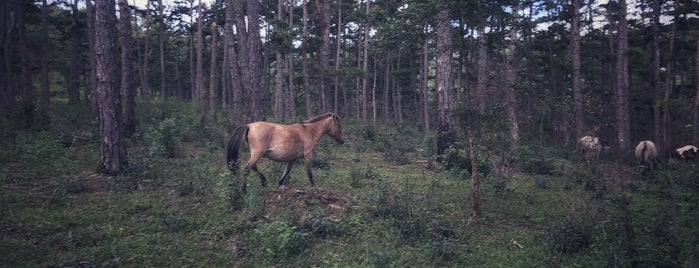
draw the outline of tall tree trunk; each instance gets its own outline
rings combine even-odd
[[[259,23],[259,4],[258,0],[247,0],[248,34],[247,43],[248,41],[248,67],[245,71],[248,80],[246,85],[251,98],[250,106],[252,119],[254,121],[260,121],[264,120],[265,114],[265,105],[263,105],[263,95],[268,89],[261,87],[262,71],[262,59]]]
[[[696,93],[693,104],[694,104],[694,113],[693,136],[693,144],[699,144],[699,39],[696,39],[695,62],[696,82]]]
[[[283,88],[284,87],[283,83],[284,79],[283,74],[284,65],[286,58],[282,53],[282,47],[278,46],[275,50],[275,79],[274,102],[274,114],[276,122],[285,122],[284,114],[284,102],[285,96]],[[281,28],[283,17],[282,18],[283,9],[282,0],[277,0],[277,9],[276,18],[277,22],[276,24],[275,31],[280,33],[286,30]]]
[[[302,7],[302,32],[301,57],[303,84],[304,95],[306,112],[307,117],[311,117],[313,113],[311,103],[310,89],[308,69],[307,49],[308,47],[308,19],[307,0],[303,0]]]
[[[629,91],[628,60],[628,34],[626,14],[627,10],[626,0],[620,0],[619,3],[617,49],[616,56],[616,90],[615,94],[616,116],[617,135],[618,147],[623,156],[629,151],[630,145],[630,114]]]
[[[120,10],[120,14],[119,23],[121,35],[121,91],[120,89],[122,104],[122,118],[124,134],[128,137],[132,136],[135,131],[135,90],[133,80],[134,65],[132,44],[131,13],[130,8],[128,4],[128,0],[119,0],[118,3]]]
[[[285,104],[286,110],[286,116],[287,120],[292,122],[295,121],[296,115],[296,90],[294,81],[295,77],[294,58],[294,53],[289,52],[287,56],[288,57],[287,62],[288,84],[287,96]],[[294,5],[295,1],[289,1],[288,14],[289,12],[288,24],[290,29],[294,26]]]
[[[369,34],[371,30],[369,22],[370,8],[370,0],[366,0],[365,13],[366,17],[364,29],[363,52],[363,67],[362,69],[364,74],[363,78],[362,87],[362,121],[367,123],[368,115],[368,110],[367,87],[369,72],[368,68]]]
[[[328,79],[329,61],[331,51],[330,50],[330,17],[329,19],[330,7],[329,0],[319,0],[323,3],[320,5],[316,4],[318,21],[317,25],[320,29],[321,35],[321,43],[319,59],[320,71],[320,81],[321,103],[321,112],[325,112],[333,110],[329,107],[330,103]]]
[[[662,139],[662,122],[661,113],[662,94],[660,78],[660,32],[659,30],[660,26],[661,0],[653,0],[653,8],[652,13],[653,19],[652,23],[653,33],[653,57],[652,70],[653,74],[652,81],[652,85],[654,93],[654,103],[653,112],[654,132],[653,140],[660,142]]]
[[[391,63],[391,56],[389,52],[385,59],[384,71],[383,94],[383,112],[382,110],[384,122],[390,122],[389,104],[391,103],[389,97],[389,90]]]
[[[117,85],[118,75],[116,69],[117,63],[116,32],[115,25],[116,21],[115,14],[115,4],[113,0],[97,0],[95,3],[95,36],[97,72],[97,94],[99,109],[100,133],[100,159],[99,172],[107,174],[118,174],[122,172],[127,163],[125,142],[123,136],[120,125],[121,105]]]
[[[195,106],[199,112],[205,113],[207,105],[206,106],[207,96],[204,83],[203,55],[203,49],[204,44],[203,39],[203,16],[202,1],[198,0],[197,29],[196,62],[196,97]]]
[[[477,31],[478,35],[477,40],[478,48],[477,71],[477,83],[475,91],[475,100],[477,104],[478,111],[482,116],[485,112],[485,108],[487,104],[486,99],[486,92],[488,80],[489,67],[488,64],[488,57],[487,44],[485,32],[485,27],[481,26]]]
[[[344,106],[346,105],[343,105],[343,109],[340,109],[339,105],[339,97],[340,77],[339,73],[341,61],[341,55],[342,33],[343,26],[342,21],[342,0],[338,0],[337,7],[338,5],[337,18],[336,46],[335,57],[335,64],[334,87],[334,108],[333,112],[337,113],[341,110],[345,113]],[[343,104],[347,99],[343,98]]]
[[[189,40],[189,70],[190,92],[190,96],[192,103],[196,108],[198,99],[196,88],[197,88],[196,77],[196,61],[195,57],[196,51],[195,39],[196,31],[190,31]],[[190,25],[193,27],[195,23],[194,16],[195,9],[194,6],[194,0],[189,0],[190,5],[189,8]]]
[[[580,31],[579,27],[580,19],[580,0],[572,0],[571,36],[571,59],[573,68],[572,77],[572,85],[574,104],[575,127],[576,133],[576,137],[582,137],[584,133],[583,101],[583,96],[580,83],[581,77],[580,46]]]
[[[233,0],[233,10],[237,35],[238,53],[239,51],[238,58],[241,83],[241,109],[250,107],[251,99],[250,93],[248,89],[249,85],[248,81],[249,77],[245,74],[246,70],[250,68],[249,63],[248,37],[246,22],[243,11],[245,4],[245,0]],[[246,109],[244,112],[248,121],[254,121],[250,109]]]
[[[233,113],[233,123],[237,125],[242,123],[244,118],[242,110],[242,98],[243,94],[242,90],[239,66],[238,54],[235,48],[235,38],[233,29],[235,22],[234,0],[226,0],[226,23],[224,32],[226,45],[228,52],[228,62],[230,67],[229,71],[231,92]]]
[[[160,77],[161,78],[160,93],[161,101],[165,102],[170,95],[166,91],[167,86],[166,85],[165,57],[164,49],[165,45],[164,14],[164,8],[162,0],[158,0],[158,17],[159,15],[158,24],[159,48]]]
[[[35,98],[36,98],[32,82],[30,67],[30,48],[26,41],[26,27],[25,8],[23,5],[24,1],[17,1],[18,33],[17,42],[17,46],[19,50],[20,66],[20,75],[18,88],[20,89],[22,100],[22,115],[26,118],[25,127],[29,127],[32,126],[34,117],[34,111],[36,103]]]
[[[508,47],[509,52],[506,56],[506,84],[505,89],[506,107],[511,143],[511,150],[514,151],[519,147],[519,122],[517,116],[517,101],[515,88],[516,80],[516,49],[517,31],[515,26],[510,29],[510,39]],[[517,16],[520,7],[515,5],[513,15]]]
[[[48,66],[49,50],[48,46],[49,42],[48,37],[48,27],[47,23],[48,13],[48,6],[46,0],[42,0],[41,15],[41,75],[41,84],[40,107],[42,115],[48,115],[50,108],[50,100],[49,75]],[[77,14],[75,13],[72,15],[77,18]]]
[[[209,89],[208,112],[207,114],[213,119],[217,118],[216,117],[216,112],[215,108],[217,103],[217,98],[218,94],[216,74],[217,64],[217,49],[218,27],[216,22],[212,22],[211,27],[211,55],[210,72]]]
[[[15,102],[14,95],[12,89],[10,75],[11,77],[11,47],[10,36],[16,21],[16,16],[8,16],[12,11],[11,2],[7,1],[0,1],[0,43],[2,46],[2,52],[0,56],[0,108],[3,115],[9,115],[14,110]]]
[[[454,95],[452,76],[452,51],[451,28],[451,23],[448,3],[441,1],[437,1],[436,31],[437,35],[436,54],[437,59],[436,68],[436,89],[438,101],[438,126],[437,149],[439,155],[443,154],[447,148],[452,145],[455,139],[455,124],[454,119],[451,113],[453,109]]]
[[[149,74],[150,36],[151,27],[150,12],[150,0],[147,0],[146,3],[145,18],[144,25],[145,29],[144,38],[143,61],[141,66],[142,70],[141,94],[144,101],[149,102],[153,96],[152,91],[150,87]]]
[[[377,65],[378,59],[374,61],[373,62],[373,66],[372,71],[373,69],[372,75],[373,73],[372,86],[372,92],[371,97],[372,99],[371,103],[372,111],[372,122],[376,122],[377,114],[377,105],[376,96],[377,78],[378,70]]]
[[[71,25],[71,34],[69,71],[68,80],[66,84],[67,88],[68,101],[70,105],[75,105],[79,104],[79,65],[79,52],[80,34],[78,16],[78,1],[74,0],[71,8],[72,8],[73,19]]]
[[[669,39],[667,58],[666,79],[665,88],[663,98],[663,107],[662,132],[662,139],[658,142],[660,148],[667,148],[671,144],[670,137],[671,122],[669,104],[675,82],[674,65],[674,57],[676,30],[677,22],[680,16],[676,16],[671,28]]]
[[[87,25],[89,50],[90,68],[89,82],[87,86],[88,87],[85,92],[89,99],[92,110],[95,114],[98,114],[97,87],[97,71],[95,35],[95,10],[92,0],[86,0]]]
[[[429,93],[428,80],[429,76],[428,74],[429,64],[428,60],[429,46],[429,39],[426,28],[424,31],[425,36],[424,36],[422,52],[421,71],[421,76],[422,100],[422,106],[424,126],[424,130],[427,131],[431,130],[429,107]]]

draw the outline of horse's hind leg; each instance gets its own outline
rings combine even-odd
[[[287,166],[283,174],[278,183],[278,186],[284,185],[286,177],[287,177],[294,163],[295,162],[291,161],[287,163]]]
[[[256,172],[258,175],[261,181],[261,183],[263,187],[267,187],[268,185],[266,179],[266,177],[258,170],[256,165],[253,165],[252,168],[252,170]]]
[[[250,158],[245,167],[246,173],[246,178],[249,173],[250,169],[251,170],[255,171],[258,175],[262,183],[262,187],[267,187],[267,184],[265,176],[257,169],[257,163],[261,158],[261,156],[257,151],[251,150],[251,154]]]

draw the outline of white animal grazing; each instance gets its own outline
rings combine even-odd
[[[609,149],[605,142],[601,141],[598,137],[590,136],[584,136],[578,140],[578,150],[582,153],[585,160],[589,162],[592,157],[599,159],[600,151],[603,149]]]
[[[657,153],[657,149],[653,141],[648,140],[644,140],[639,143],[635,149],[635,156],[639,159],[640,163],[647,166],[652,169],[656,169]]]
[[[696,147],[692,145],[686,145],[675,150],[677,153],[677,157],[682,158],[680,159],[691,160],[696,159],[699,154],[699,148]]]

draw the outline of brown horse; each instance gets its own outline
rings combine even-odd
[[[245,172],[242,183],[241,190],[245,192],[247,177],[251,169],[258,174],[263,186],[267,186],[266,178],[257,168],[256,164],[263,157],[274,161],[288,163],[278,185],[283,185],[286,178],[296,160],[303,158],[305,163],[306,171],[311,186],[314,185],[313,176],[311,170],[313,151],[323,134],[327,134],[341,144],[345,143],[340,123],[340,119],[335,113],[326,113],[309,119],[303,122],[290,125],[285,125],[266,122],[256,122],[237,127],[229,140],[227,148],[227,163],[230,170],[235,174],[238,168],[237,160],[239,155],[240,144],[244,142],[250,151],[250,158],[244,168]]]

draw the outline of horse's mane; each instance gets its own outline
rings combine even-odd
[[[315,116],[304,121],[302,122],[305,123],[314,123],[325,119],[329,117],[333,117],[337,120],[339,120],[339,118],[336,114],[332,113],[328,112],[330,113],[327,113]]]

